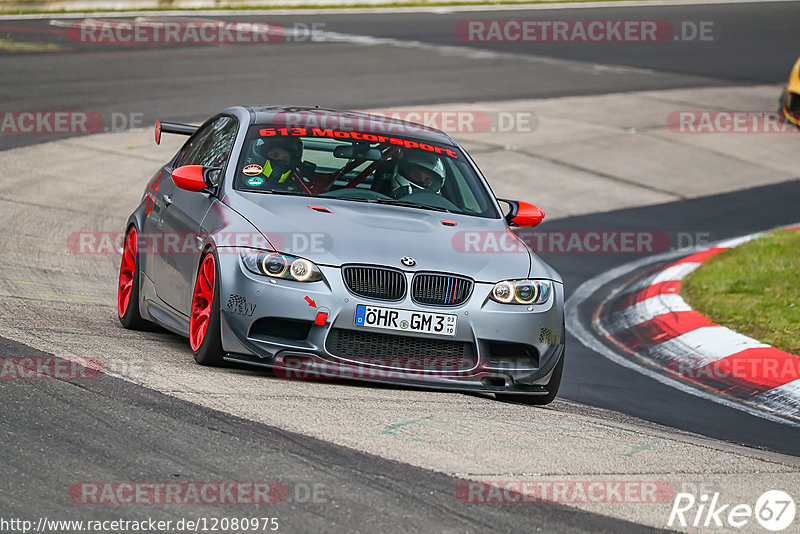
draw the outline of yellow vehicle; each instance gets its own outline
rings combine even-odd
[[[781,106],[780,110],[786,120],[796,126],[800,126],[800,57],[792,68],[787,86],[781,98]]]

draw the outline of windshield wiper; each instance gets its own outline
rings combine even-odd
[[[368,203],[373,201],[372,199],[362,198],[339,197],[325,197],[321,195],[319,195],[323,198],[334,200],[352,201],[357,202],[364,202]]]
[[[268,190],[254,191],[246,190],[243,192],[249,192],[265,194],[287,195],[290,196],[307,196],[305,197],[314,196],[318,196],[309,193],[293,191],[279,190]]]
[[[379,198],[364,198],[342,197],[326,197],[319,195],[323,198],[329,198],[335,200],[351,201],[355,202],[372,203],[391,205],[442,212],[457,213],[442,207],[426,205],[407,201],[396,200],[388,198],[387,199]]]
[[[404,201],[391,199],[374,199],[370,201],[376,203],[392,205],[415,208],[420,209],[428,209],[434,211],[444,212],[448,212],[452,213],[451,210],[442,207],[416,203],[408,201]]]

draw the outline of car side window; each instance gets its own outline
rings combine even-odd
[[[225,163],[232,148],[237,130],[237,120],[229,116],[222,116],[204,125],[196,132],[192,136],[183,147],[176,162],[176,167],[186,165],[202,165],[212,167],[222,167]]]

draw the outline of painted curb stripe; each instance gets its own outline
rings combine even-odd
[[[752,403],[760,405],[777,412],[797,414],[800,413],[800,380],[796,380],[760,394],[750,399]]]
[[[718,326],[709,319],[698,312],[692,311],[681,311],[665,314],[623,330],[614,333],[610,336],[621,345],[635,352],[644,350],[655,343],[661,343],[677,337],[683,333],[707,326]]]
[[[618,312],[612,314],[605,318],[607,330],[613,333],[632,326],[652,320],[657,317],[670,313],[692,310],[679,294],[661,294],[638,302]]]
[[[594,297],[600,289],[609,283],[650,265],[679,256],[683,251],[669,251],[629,262],[611,269],[585,281],[576,288],[565,303],[566,315],[565,319],[572,336],[579,342],[597,354],[622,367],[638,373],[682,393],[737,410],[762,419],[800,429],[800,419],[793,414],[800,413],[799,405],[787,413],[786,407],[790,405],[793,399],[800,404],[800,381],[797,381],[797,390],[788,390],[794,382],[768,392],[749,402],[745,402],[726,395],[712,393],[714,389],[703,387],[696,387],[686,380],[655,369],[655,366],[645,365],[637,358],[626,357],[619,351],[602,342],[597,334],[604,331],[598,315],[590,321],[586,322],[579,311],[594,302]],[[780,390],[786,391],[787,401],[782,403],[779,396],[774,408],[767,404],[772,401],[766,396]],[[796,399],[792,396],[795,391]]]
[[[672,264],[660,272],[645,278],[633,284],[621,292],[621,295],[637,292],[642,290],[646,290],[650,286],[669,281],[679,281],[687,275],[699,267],[701,263],[682,263],[678,264]]]
[[[670,368],[677,368],[681,374],[691,371],[708,364],[738,353],[749,348],[762,347],[768,347],[768,345],[738,333],[723,326],[707,326],[687,332],[667,341],[652,346],[647,349],[648,354],[657,355],[663,360],[672,360],[669,364]],[[682,354],[684,356],[677,358],[669,356]],[[713,351],[707,348],[713,346]]]
[[[690,307],[679,294],[682,280],[712,256],[766,234],[761,233],[725,240],[712,247],[689,255],[670,264],[659,272],[648,276],[628,286],[603,304],[597,317],[608,338],[628,352],[636,354],[655,363],[677,378],[710,388],[738,400],[795,416],[800,414],[800,357],[780,350],[717,324]],[[785,228],[788,232],[800,230],[800,224]]]
[[[714,247],[709,249],[693,254],[671,264],[661,271],[635,284],[628,290],[623,292],[614,302],[608,310],[609,314],[623,310],[643,301],[659,295],[674,294],[680,293],[680,280],[698,268],[707,259],[727,249],[720,247]]]
[[[622,294],[616,299],[610,302],[608,306],[605,306],[603,312],[609,314],[623,310],[638,302],[660,295],[667,294],[678,294],[680,289],[681,284],[680,280],[666,280],[668,281],[658,282],[648,286],[640,291],[636,292]]]
[[[738,398],[747,399],[800,379],[800,358],[776,348],[768,346],[764,347],[747,349],[738,353],[696,370],[696,377],[706,377],[703,383]]]
[[[710,258],[730,248],[729,246],[717,246],[690,255],[674,263],[672,266],[688,263],[693,263],[702,264]]]

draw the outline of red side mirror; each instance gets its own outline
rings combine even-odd
[[[162,129],[160,121],[156,120],[154,124],[155,141],[157,145],[161,145],[160,144]]]
[[[519,201],[499,199],[507,203],[511,206],[511,211],[507,214],[506,219],[509,225],[519,227],[534,227],[541,223],[545,216],[543,210],[534,204],[523,201]]]
[[[172,179],[179,188],[189,191],[200,191],[208,187],[204,177],[203,165],[186,165],[177,168],[172,171]]]

